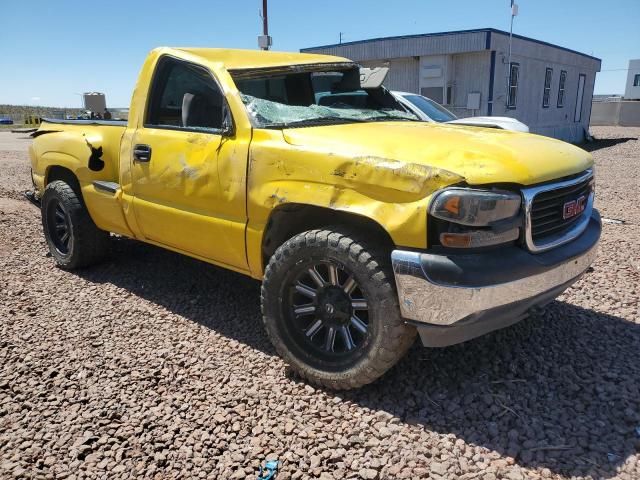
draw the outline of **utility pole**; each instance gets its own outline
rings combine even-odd
[[[268,28],[268,0],[263,0],[262,3],[262,14],[261,14],[263,26],[263,34],[258,37],[258,43],[259,47],[263,50],[268,50],[272,43],[272,39],[269,35]]]
[[[269,35],[268,28],[268,0],[263,0],[263,17],[262,15],[263,23],[263,33],[264,37]]]
[[[509,66],[511,63],[512,45],[513,25],[514,21],[514,17],[517,16],[518,12],[518,6],[519,5],[515,4],[514,0],[511,0],[511,18],[510,23],[509,46],[509,51],[508,56]]]
[[[510,89],[512,54],[512,43],[513,27],[514,19],[518,14],[518,6],[515,2],[515,0],[510,0],[511,8],[510,31],[509,38],[508,62],[506,79],[507,83],[507,93],[506,97],[507,105],[508,107],[510,95]]]

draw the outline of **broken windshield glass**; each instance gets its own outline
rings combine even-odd
[[[327,65],[315,65],[311,71],[271,72],[260,71],[254,76],[237,76],[234,80],[254,126],[261,128],[282,128],[343,123],[385,121],[418,121],[417,117],[400,103],[393,95],[380,85],[384,79],[383,75],[375,81],[362,82],[362,70],[354,66],[341,69],[327,68]]]
[[[259,98],[250,95],[240,94],[250,116],[257,127],[262,128],[271,128],[333,123],[363,122],[389,120],[389,121],[398,120],[413,121],[418,120],[414,114],[390,108],[371,109],[340,107],[336,106],[330,107],[314,104],[308,106],[290,105]]]

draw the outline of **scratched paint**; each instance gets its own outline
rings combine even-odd
[[[353,184],[356,189],[359,184],[373,186],[414,194],[421,198],[438,189],[444,185],[462,181],[462,177],[446,170],[410,162],[404,162],[397,160],[371,156],[364,156],[351,159],[342,163],[334,170],[333,175],[339,176]]]

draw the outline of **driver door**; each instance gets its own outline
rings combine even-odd
[[[222,90],[211,72],[202,66],[166,56],[159,59],[153,78],[144,125],[136,129],[133,139],[131,166],[134,197],[133,204],[136,221],[145,240],[207,260],[241,270],[248,269],[245,251],[246,204],[245,199],[248,140],[237,137],[232,130],[232,122]]]

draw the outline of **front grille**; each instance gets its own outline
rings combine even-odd
[[[587,200],[593,189],[593,176],[575,184],[556,189],[538,192],[533,199],[531,206],[531,237],[534,243],[543,243],[546,238],[559,235],[567,231],[586,214],[591,214],[586,211],[571,218],[563,219],[563,211],[565,203],[575,200],[583,195]]]

